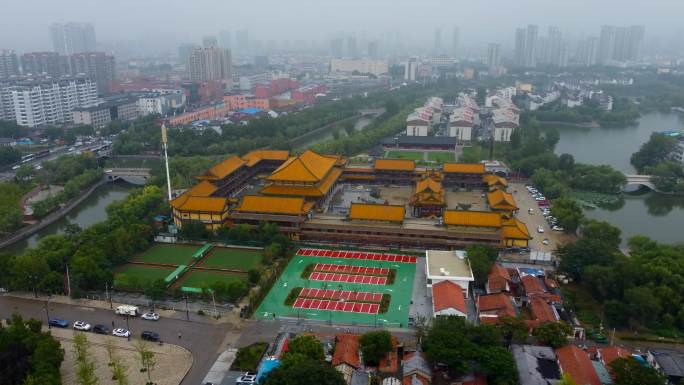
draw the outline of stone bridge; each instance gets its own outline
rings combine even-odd
[[[382,108],[379,108],[375,109],[361,109],[357,112],[363,116],[380,115],[384,113],[386,109]]]
[[[631,190],[627,187],[634,187],[638,188],[645,187],[650,189],[654,191],[658,191],[656,187],[651,180],[652,175],[625,175],[627,179],[627,182],[625,186],[625,190]]]
[[[144,185],[151,176],[149,168],[113,168],[105,170],[106,179],[109,183],[120,179],[132,184],[140,185]]]

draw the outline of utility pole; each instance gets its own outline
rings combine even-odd
[[[112,299],[111,294],[108,289],[108,282],[105,282],[106,295],[109,301],[110,307],[110,309],[113,309]]]
[[[217,317],[218,315],[216,308],[215,297],[213,290],[211,291],[212,297],[213,308],[214,316]]]
[[[67,287],[67,296],[69,296],[70,298],[71,293],[70,280],[70,276],[69,272],[68,263],[66,265],[66,269]]]
[[[186,294],[184,298],[185,299],[186,311],[186,318],[189,322],[189,315],[188,302],[188,298]]]
[[[48,329],[51,329],[49,312],[49,303],[47,298],[45,301],[45,309],[47,320]]]
[[[168,147],[167,142],[167,130],[164,124],[162,124],[161,128],[162,142],[164,150],[165,163],[168,195],[168,201],[172,200],[170,177],[168,158],[167,147]]]

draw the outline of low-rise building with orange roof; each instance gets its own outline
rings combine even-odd
[[[510,292],[512,279],[508,270],[498,263],[494,263],[488,274],[488,278],[485,287],[487,294],[490,294],[502,292]]]
[[[568,374],[574,381],[577,385],[601,385],[601,382],[591,361],[587,353],[575,345],[569,345],[556,349],[556,354],[561,371],[562,374]]]
[[[484,164],[480,163],[444,163],[442,167],[442,171],[444,175],[443,185],[446,187],[473,188],[482,187],[484,184],[482,177],[486,172]]]
[[[481,323],[492,324],[498,323],[501,317],[517,317],[517,312],[512,299],[507,293],[497,293],[478,296],[476,301],[478,316]]]
[[[246,224],[258,226],[260,222],[272,222],[278,224],[280,229],[287,234],[295,233],[300,230],[301,225],[310,215],[314,206],[314,202],[307,201],[302,197],[280,197],[247,195],[242,197],[240,203],[231,210],[230,217],[234,224]]]
[[[380,183],[392,185],[412,185],[416,177],[415,171],[416,169],[416,165],[414,160],[399,159],[375,159],[373,166],[377,182]]]
[[[413,353],[406,354],[402,362],[402,385],[429,385],[432,381],[432,370],[427,360],[421,352],[411,352]]]
[[[443,209],[446,205],[445,194],[444,190],[440,181],[430,176],[426,175],[416,182],[416,186],[410,202],[414,216],[419,217],[430,217],[432,218],[441,217]]]
[[[332,366],[342,374],[347,384],[351,384],[353,372],[361,367],[361,360],[359,352],[359,341],[360,335],[356,334],[338,334],[335,338],[335,348],[332,359]]]
[[[487,194],[487,203],[490,209],[490,210],[504,213],[511,216],[519,209],[512,195],[499,189],[495,189]]]
[[[604,348],[599,348],[597,351],[597,356],[598,360],[610,370],[610,364],[614,361],[621,358],[631,358],[632,354],[629,350],[623,347],[613,346],[609,346]]]
[[[351,203],[349,214],[349,220],[354,221],[385,222],[398,223],[404,222],[405,217],[405,207],[402,205],[368,204],[362,203]]]
[[[555,307],[544,299],[540,297],[533,297],[529,302],[529,306],[532,314],[532,318],[536,325],[540,325],[548,323],[558,322],[561,319]]]
[[[502,223],[502,247],[510,248],[511,247],[529,247],[529,242],[532,238],[526,225],[516,218],[511,218],[509,219],[505,219]]]
[[[483,179],[484,183],[488,186],[489,191],[493,191],[496,189],[506,190],[508,186],[508,182],[505,178],[495,174],[484,174]]]
[[[465,303],[465,298],[463,289],[457,284],[452,281],[444,280],[432,285],[431,291],[432,295],[433,313],[433,317],[442,316],[454,316],[467,317],[468,313]]]
[[[307,150],[299,156],[289,158],[266,179],[267,183],[261,190],[261,194],[276,196],[304,197],[322,205],[332,191],[342,173],[342,167],[346,161],[339,156],[321,155],[311,150]]]
[[[560,302],[561,300],[560,295],[554,293],[549,290],[544,283],[543,278],[538,277],[533,275],[522,275],[521,278],[521,283],[523,291],[523,298],[528,301],[535,297],[539,297],[552,302]]]

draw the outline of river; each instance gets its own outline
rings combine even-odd
[[[316,143],[333,139],[334,138],[333,129],[325,130],[308,135],[300,142],[295,145],[295,150],[300,150],[305,149]],[[373,121],[373,117],[364,116],[359,118],[355,121],[354,126],[355,131],[359,131],[365,128]],[[337,130],[341,136],[346,136],[346,133],[344,129],[338,128]]]
[[[117,200],[121,200],[125,198],[135,186],[122,182],[118,183],[109,183],[102,186],[95,190],[91,195],[78,205],[65,216],[31,236],[8,247],[4,251],[10,251],[16,253],[20,253],[28,247],[32,247],[36,245],[40,239],[48,235],[63,233],[65,227],[69,224],[78,224],[82,229],[106,219],[106,207],[111,203]]]
[[[642,116],[636,126],[616,128],[586,128],[564,127],[560,128],[560,140],[556,149],[557,154],[566,153],[572,154],[577,162],[593,164],[608,164],[627,174],[636,173],[630,162],[630,156],[644,144],[653,132],[669,130],[684,130],[684,123],[678,114],[649,113]],[[623,200],[615,207],[586,210],[585,215],[590,218],[607,221],[622,229],[623,245],[629,237],[636,235],[644,235],[660,242],[673,243],[684,241],[682,230],[684,226],[684,197],[677,197],[650,192],[635,194],[626,194]]]

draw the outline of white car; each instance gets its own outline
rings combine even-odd
[[[149,312],[142,315],[141,318],[145,320],[150,320],[155,321],[159,320],[160,316],[156,313]]]
[[[83,321],[75,321],[73,324],[73,329],[78,330],[84,331],[88,331],[91,329],[91,325]]]
[[[537,228],[538,233],[544,233],[544,228],[542,226],[538,226],[538,230]]]
[[[115,336],[120,337],[124,337],[126,338],[130,336],[131,334],[132,333],[128,330],[121,328],[117,328],[112,331],[112,335]]]
[[[550,241],[546,238],[544,240],[543,238],[542,244],[545,245],[549,245]]]
[[[565,229],[560,226],[553,226],[552,229],[556,231],[565,231],[563,230]]]

